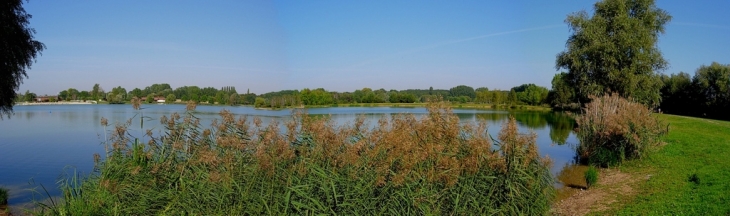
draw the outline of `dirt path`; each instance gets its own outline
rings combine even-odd
[[[607,210],[610,205],[616,202],[619,197],[632,196],[636,194],[633,188],[638,182],[645,178],[637,178],[629,174],[622,172],[617,169],[601,169],[600,171],[598,184],[594,187],[588,190],[574,189],[573,194],[555,203],[551,212],[556,215],[585,215],[590,212],[602,211]]]
[[[10,214],[7,211],[7,206],[5,205],[0,205],[0,216],[6,216]]]

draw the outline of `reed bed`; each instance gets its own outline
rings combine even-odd
[[[628,159],[639,159],[647,155],[661,144],[661,137],[668,132],[668,126],[654,116],[652,110],[642,104],[623,98],[616,94],[609,94],[599,97],[591,96],[592,102],[587,104],[582,113],[576,120],[578,127],[577,136],[580,142],[577,149],[578,157],[582,163],[605,167],[617,165]]]
[[[313,117],[297,111],[288,122],[272,122],[265,126],[259,118],[237,117],[225,109],[219,113],[221,117],[208,126],[203,126],[195,115],[195,104],[190,103],[186,112],[158,118],[165,127],[157,137],[149,129],[142,139],[131,136],[128,131],[132,121],[114,125],[109,131],[105,144],[109,146],[108,156],[95,155],[96,171],[88,176],[67,179],[62,185],[65,197],[58,204],[46,206],[34,213],[72,215],[139,215],[182,214],[205,215],[318,214],[352,215],[393,214],[448,214],[517,214],[538,215],[547,213],[554,195],[553,178],[549,171],[550,159],[538,155],[535,134],[520,134],[513,117],[503,125],[497,139],[492,139],[487,132],[486,122],[462,124],[446,102],[428,104],[428,114],[418,118],[411,114],[399,114],[382,117],[373,128],[361,117],[351,123],[339,126],[327,117]]]

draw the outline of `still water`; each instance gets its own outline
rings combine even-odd
[[[89,174],[93,168],[93,154],[98,153],[103,156],[105,128],[99,123],[102,117],[107,118],[111,126],[116,122],[123,123],[136,116],[136,122],[140,114],[153,118],[144,122],[144,127],[156,131],[160,129],[158,117],[176,112],[182,113],[185,109],[185,105],[144,105],[142,111],[134,110],[131,105],[37,105],[33,106],[14,106],[15,114],[9,119],[0,120],[0,186],[10,189],[10,206],[31,201],[34,197],[38,200],[45,198],[45,194],[33,194],[31,188],[43,193],[42,184],[53,197],[60,194],[55,181],[74,173]],[[515,117],[523,134],[533,130],[537,135],[540,154],[549,156],[553,161],[552,173],[557,174],[567,164],[572,164],[575,156],[573,147],[577,142],[573,130],[574,121],[564,114],[547,112],[493,110],[475,109],[454,109],[454,113],[464,122],[471,122],[484,119],[489,123],[489,133],[496,138],[501,126],[511,114]],[[365,115],[368,122],[375,123],[384,115],[399,113],[412,113],[417,116],[428,113],[425,108],[381,107],[333,107],[308,109],[308,113],[314,115],[329,115],[338,124],[350,123],[359,115]],[[200,118],[202,125],[206,126],[217,117],[222,108],[238,115],[258,116],[266,123],[272,120],[283,122],[290,118],[292,110],[259,110],[249,107],[198,106],[196,116]],[[141,130],[131,125],[130,130],[133,135],[141,135]]]

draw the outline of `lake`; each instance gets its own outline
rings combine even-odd
[[[114,123],[118,122],[123,123],[136,116],[135,122],[129,129],[133,135],[140,137],[139,118],[141,112],[152,119],[144,122],[144,127],[156,131],[161,129],[158,117],[176,112],[183,113],[186,105],[143,105],[143,111],[134,110],[131,105],[32,105],[30,106],[14,106],[15,115],[0,121],[0,186],[10,189],[9,205],[16,205],[29,202],[34,198],[31,189],[43,192],[39,185],[44,186],[53,197],[61,194],[55,182],[60,178],[75,173],[89,174],[93,168],[93,154],[98,153],[103,156],[104,150],[103,144],[105,129],[99,122],[102,117],[107,118],[110,125],[106,130],[111,130]],[[531,130],[536,133],[540,154],[549,156],[553,161],[552,173],[557,174],[567,164],[574,163],[574,145],[578,143],[573,131],[574,121],[564,114],[551,112],[477,109],[454,109],[454,113],[464,122],[473,122],[483,118],[489,122],[489,133],[496,138],[502,124],[511,115],[515,117],[522,133],[527,133]],[[329,108],[311,108],[306,111],[313,115],[329,115],[338,124],[350,123],[359,115],[366,115],[366,120],[373,124],[384,115],[399,113],[412,113],[417,116],[428,113],[426,108],[384,107],[333,107]],[[244,106],[198,106],[196,116],[200,118],[203,126],[209,125],[222,109],[226,109],[237,115],[259,116],[265,124],[273,119],[282,122],[290,118],[292,110],[260,110]],[[46,198],[44,194],[35,194],[37,201]]]

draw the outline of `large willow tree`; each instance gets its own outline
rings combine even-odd
[[[582,11],[569,15],[566,21],[573,33],[566,42],[566,50],[557,55],[556,66],[558,70],[565,69],[569,72],[564,77],[567,84],[574,89],[577,102],[584,103],[588,102],[589,95],[602,95],[613,91],[624,97],[630,97],[637,101],[650,106],[655,106],[661,101],[660,90],[662,83],[657,73],[667,68],[667,63],[657,46],[658,36],[664,33],[664,26],[671,20],[671,16],[664,10],[657,8],[653,0],[606,0],[598,2],[594,6],[595,12],[591,17],[587,12]]]
[[[27,77],[26,69],[29,69],[35,58],[46,47],[40,42],[34,40],[33,36],[35,30],[29,27],[29,21],[32,16],[23,9],[21,0],[2,0],[0,3],[0,119],[5,115],[10,115],[16,96],[16,92],[23,79]]]

